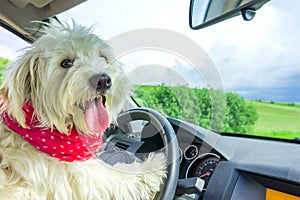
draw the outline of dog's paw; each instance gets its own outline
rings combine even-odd
[[[119,164],[114,165],[114,169],[120,170],[127,174],[133,179],[129,182],[135,183],[134,187],[137,189],[139,198],[137,199],[149,199],[153,198],[156,193],[160,191],[161,186],[164,182],[167,175],[167,161],[166,156],[162,153],[150,153],[148,157],[146,158],[144,162],[135,162],[131,164],[117,163]]]
[[[148,156],[148,158],[142,163],[141,170],[143,170],[145,172],[144,177],[144,181],[146,185],[147,185],[154,190],[152,191],[158,192],[160,189],[160,187],[166,177],[167,172],[166,170],[167,166],[167,162],[166,157],[163,153],[153,153]]]

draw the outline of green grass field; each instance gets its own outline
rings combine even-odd
[[[254,129],[251,132],[246,134],[261,136],[271,137],[275,138],[279,138],[292,139],[297,137],[300,138],[300,104],[289,103],[273,102],[268,102],[247,100],[248,103],[253,105],[256,109],[258,114],[258,118],[256,122],[252,128]],[[153,86],[140,86],[136,88],[144,93],[149,95],[153,92],[154,88]],[[143,99],[136,97],[137,102],[142,104]]]
[[[251,101],[247,101],[255,107],[258,113],[258,119],[255,124],[253,128],[253,132],[251,134],[271,137],[284,138],[291,139],[296,137],[300,138],[300,104],[276,103]]]

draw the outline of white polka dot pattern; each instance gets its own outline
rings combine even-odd
[[[24,104],[23,109],[26,115],[26,122],[27,128],[24,128],[19,125],[18,122],[11,118],[9,116],[6,112],[2,112],[2,117],[4,121],[9,128],[17,133],[23,137],[26,141],[32,145],[37,149],[48,154],[53,157],[57,158],[60,160],[71,162],[76,160],[77,161],[84,161],[89,159],[93,156],[95,156],[102,144],[102,133],[98,134],[80,134],[74,129],[70,130],[70,134],[66,135],[61,133],[56,130],[45,129],[38,126],[38,122],[36,117],[32,114],[34,110],[29,101]]]

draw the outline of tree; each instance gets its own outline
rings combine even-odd
[[[258,116],[256,110],[252,105],[247,103],[244,99],[239,97],[237,94],[233,93],[228,93],[226,94],[227,100],[226,114],[225,121],[223,131],[225,132],[242,133],[246,133],[251,131],[253,126],[258,118]]]
[[[217,131],[239,133],[247,133],[251,131],[252,127],[257,119],[257,113],[254,107],[246,102],[246,100],[233,93],[228,93],[224,94],[222,91],[204,88],[202,89],[196,88],[192,89],[185,86],[178,86],[174,87],[161,85],[162,86],[142,86],[138,87],[135,93],[137,98],[141,100],[144,107],[149,107],[157,110],[168,116],[184,120],[211,130]]]

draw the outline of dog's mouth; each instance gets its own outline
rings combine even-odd
[[[108,112],[105,105],[106,101],[106,96],[102,95],[98,97],[89,101],[87,101],[85,106],[81,105],[78,107],[83,110],[86,124],[90,131],[94,133],[100,133],[104,132],[107,127],[109,123],[109,117]]]

